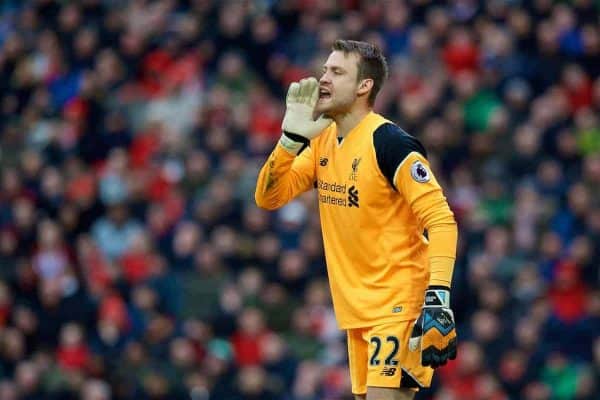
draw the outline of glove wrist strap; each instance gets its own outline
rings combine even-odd
[[[450,292],[448,288],[440,286],[430,286],[425,293],[424,307],[443,307],[450,308]]]
[[[310,141],[307,139],[299,135],[284,131],[281,137],[279,142],[283,148],[287,151],[292,154],[298,155],[309,145]]]

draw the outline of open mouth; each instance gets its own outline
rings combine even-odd
[[[326,100],[331,98],[331,94],[329,90],[325,88],[320,88],[319,91],[319,100]]]

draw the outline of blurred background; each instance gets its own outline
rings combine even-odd
[[[383,48],[390,64],[390,78],[379,97],[375,108],[423,142],[460,226],[460,241],[453,285],[453,303],[460,340],[458,359],[438,371],[432,388],[418,394],[417,399],[533,400],[600,399],[600,2],[596,0],[451,0],[444,2],[424,0],[257,0],[253,1],[169,0],[3,0],[0,11],[0,400],[214,399],[351,400],[344,333],[337,329],[328,291],[315,194],[309,192],[275,213],[258,210],[253,201],[256,173],[280,135],[285,92],[290,82],[319,72],[336,38],[368,40]]]

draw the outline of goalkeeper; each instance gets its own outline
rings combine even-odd
[[[319,80],[309,78],[291,84],[287,94],[282,136],[260,172],[254,197],[261,208],[274,209],[282,206],[301,193],[313,188],[317,189],[327,268],[335,313],[339,326],[347,331],[350,375],[355,399],[412,399],[416,390],[430,385],[434,369],[456,356],[456,336],[454,319],[450,306],[450,286],[456,252],[457,230],[455,220],[439,185],[430,169],[425,150],[420,143],[397,126],[372,110],[375,99],[387,75],[387,64],[379,48],[364,42],[338,40],[334,44]]]

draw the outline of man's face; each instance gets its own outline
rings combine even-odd
[[[319,115],[323,114],[328,117],[332,117],[349,111],[357,97],[357,91],[359,82],[357,82],[359,55],[352,53],[345,54],[343,51],[332,51],[323,67],[323,73],[319,81],[319,99],[315,107],[315,114]]]

